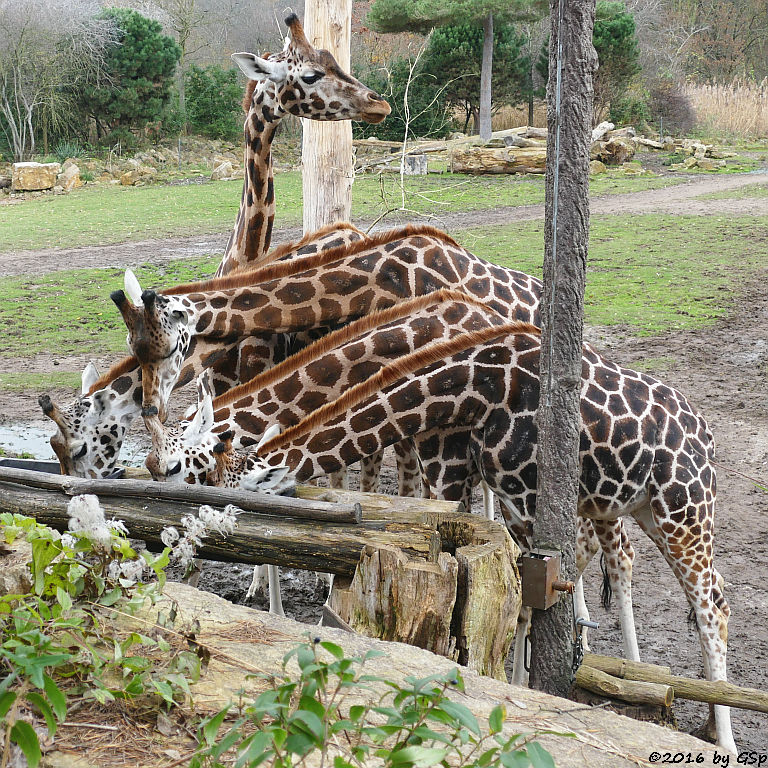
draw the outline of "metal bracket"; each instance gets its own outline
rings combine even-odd
[[[522,600],[523,605],[542,610],[548,609],[558,601],[562,592],[573,593],[575,586],[573,582],[560,580],[561,555],[557,550],[533,550],[521,558]]]

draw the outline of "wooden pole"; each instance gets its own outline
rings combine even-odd
[[[574,548],[579,472],[580,397],[583,309],[589,218],[589,157],[592,122],[592,75],[598,60],[592,44],[595,0],[550,0],[551,36],[547,97],[548,131],[545,220],[544,289],[541,308],[542,327],[541,392],[537,415],[538,437],[538,478],[536,514],[533,529],[534,547],[559,551],[561,555],[561,580],[576,580]],[[545,611],[534,610],[531,637],[532,658],[530,682],[533,687],[565,698],[570,690],[573,676],[573,605],[568,597]]]
[[[671,686],[674,690],[674,697],[724,705],[768,713],[768,692],[756,689],[738,686],[724,681],[712,681],[692,679],[671,674],[668,668],[664,667],[591,654],[585,654],[584,664],[608,674],[619,676],[627,680],[642,681]]]
[[[171,484],[142,480],[98,480],[72,477],[21,469],[0,467],[0,482],[17,483],[22,486],[59,491],[70,496],[81,494],[90,494],[150,500],[172,500],[196,504],[207,504],[221,507],[232,504],[246,511],[264,515],[353,523],[359,523],[362,518],[362,512],[359,504],[337,504],[320,501],[311,501],[233,489],[182,484]]]
[[[645,704],[670,707],[674,698],[674,689],[668,685],[657,683],[622,679],[582,664],[576,672],[575,681],[578,686],[588,691],[634,704]]]
[[[238,524],[234,532],[225,538],[217,534],[207,537],[197,551],[197,557],[219,561],[270,564],[352,576],[365,546],[391,545],[399,548],[408,557],[435,562],[440,551],[440,535],[432,525],[393,523],[387,520],[371,520],[360,524],[324,522],[275,517],[267,518],[246,513],[238,516]],[[182,502],[116,497],[102,495],[99,499],[108,516],[123,520],[132,538],[144,540],[150,549],[162,549],[160,534],[165,526],[180,526],[182,515],[196,513],[200,505]],[[62,531],[67,530],[69,519],[67,508],[70,499],[60,492],[0,482],[0,512],[22,514],[33,517],[39,522]]]
[[[351,190],[353,175],[351,121],[327,122],[304,120],[302,151],[303,179],[303,226],[305,235],[335,221],[349,221],[351,214]],[[327,49],[336,59],[341,69],[350,72],[350,49],[352,0],[307,0],[305,4],[304,28],[307,39],[314,47]]]

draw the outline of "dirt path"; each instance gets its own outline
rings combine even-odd
[[[726,319],[702,330],[670,333],[663,337],[637,338],[619,328],[589,328],[588,337],[606,356],[624,365],[642,367],[683,391],[708,419],[718,442],[718,499],[716,562],[726,581],[725,593],[732,610],[729,635],[729,678],[735,683],[768,690],[768,591],[768,495],[743,476],[759,477],[768,485],[768,290],[768,263],[743,288],[740,299]],[[636,552],[633,586],[641,656],[646,661],[670,665],[675,673],[696,677],[703,675],[697,635],[686,626],[687,607],[681,591],[664,560],[631,520],[628,527]],[[665,189],[593,200],[592,211],[597,214],[661,211],[702,215],[710,213],[768,214],[768,199],[699,201],[692,197],[763,181],[764,175],[698,177],[687,183]],[[0,255],[0,274],[39,271],[41,261],[48,270],[90,265],[123,264],[179,257],[178,249],[186,248],[183,256],[214,251],[223,246],[224,237],[127,244],[117,246]],[[600,629],[592,634],[592,651],[621,655],[621,640],[616,612],[599,607],[599,569],[595,560],[586,577],[587,598],[593,617],[600,621]],[[18,429],[19,423],[46,436],[51,432],[36,403],[38,392],[0,393],[0,429]],[[316,620],[320,600],[310,577],[292,572],[284,576],[287,612],[307,620]],[[739,748],[768,754],[768,715],[734,710],[734,730]],[[200,585],[241,603],[251,578],[248,567],[209,568]],[[541,206],[476,213],[450,219],[452,228],[543,216]],[[681,728],[690,730],[705,716],[706,706],[677,701],[675,707]],[[51,355],[3,361],[4,370],[51,370]],[[86,363],[86,356],[58,360],[64,370],[78,370]],[[383,485],[391,493],[396,486],[393,468],[388,465]],[[147,442],[140,430],[134,429],[138,458]],[[111,356],[101,356],[99,363],[106,368]],[[55,394],[68,401],[72,392],[59,392]]]
[[[125,267],[142,263],[161,264],[171,260],[195,257],[224,251],[228,233],[181,238],[156,239],[102,246],[17,251],[0,253],[0,276],[40,272],[42,264],[47,272],[77,268]],[[696,200],[698,196],[734,189],[767,181],[767,174],[737,174],[733,175],[690,176],[685,183],[654,190],[595,198],[591,203],[592,215],[663,213],[686,215],[732,214],[747,215],[768,215],[768,197],[736,200]],[[477,226],[496,226],[512,222],[540,219],[544,216],[544,205],[529,205],[430,217],[422,221],[436,224],[450,233]],[[301,238],[301,228],[276,228],[273,240],[275,244]],[[404,219],[389,217],[378,229],[405,223]],[[372,222],[356,221],[359,227],[366,230]]]

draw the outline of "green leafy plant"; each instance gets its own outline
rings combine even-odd
[[[208,137],[228,139],[238,139],[242,132],[242,113],[240,105],[242,98],[242,89],[238,82],[237,71],[233,69],[224,69],[216,65],[201,68],[193,64],[187,76],[186,104],[190,126],[195,132]]]
[[[63,163],[67,158],[75,158],[84,156],[85,152],[83,147],[79,142],[71,140],[61,140],[56,145],[53,151],[58,161]]]
[[[227,707],[202,723],[198,735],[202,747],[190,763],[190,768],[217,768],[233,764],[238,768],[253,768],[263,765],[279,768],[307,765],[309,760],[338,768],[380,767],[385,768],[423,768],[436,765],[554,768],[552,757],[530,734],[502,734],[505,712],[501,704],[492,710],[485,729],[467,707],[449,696],[448,690],[464,691],[464,683],[458,669],[446,675],[432,675],[424,678],[408,677],[403,685],[362,673],[365,662],[381,653],[369,651],[363,658],[348,658],[338,645],[318,639],[299,645],[284,656],[283,674],[269,678],[270,688],[238,708],[234,722],[224,723],[233,706]],[[384,683],[388,691],[377,696],[372,683]],[[289,673],[288,663],[295,659],[299,674]],[[360,703],[360,694],[368,694],[369,703]]]
[[[133,551],[118,520],[91,525],[82,514],[78,533],[62,535],[22,515],[1,514],[0,533],[9,545],[22,536],[31,547],[31,560],[28,565],[31,588],[28,593],[0,595],[0,718],[6,747],[0,756],[0,768],[9,764],[11,743],[19,746],[31,768],[38,766],[41,756],[39,737],[30,720],[41,717],[52,737],[66,716],[71,698],[104,702],[152,695],[168,708],[190,695],[189,681],[199,675],[199,659],[190,651],[171,652],[170,644],[163,638],[151,638],[137,632],[113,630],[105,617],[116,610],[129,613],[155,596],[164,582],[164,568],[168,562],[168,548],[158,555]],[[153,584],[141,582],[142,573],[150,573]]]

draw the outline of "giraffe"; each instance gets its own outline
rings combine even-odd
[[[145,463],[154,479],[203,484],[217,465],[213,447],[226,434],[234,447],[247,447],[262,442],[269,426],[276,420],[281,427],[291,426],[391,362],[437,340],[445,340],[466,332],[503,324],[505,319],[482,302],[461,292],[443,289],[423,296],[404,301],[353,322],[319,340],[261,375],[213,400],[207,399],[190,423],[173,428],[164,427],[153,407],[145,411],[145,423],[152,437],[153,448]],[[438,474],[433,489],[438,497],[462,502],[467,510],[471,508],[471,489],[479,480],[477,469],[468,454],[469,436],[467,428],[457,428],[451,436],[453,459],[462,454],[458,447],[463,443],[464,466],[454,459],[451,470]],[[618,600],[626,651],[638,653],[631,606],[631,559],[628,570],[622,570],[616,560],[623,555],[619,550],[609,562],[608,572]],[[580,575],[599,547],[590,522],[581,519],[578,527],[577,561]],[[612,535],[630,548],[619,520]],[[586,606],[579,605],[579,613],[588,617]]]
[[[470,450],[485,481],[505,502],[505,522],[524,552],[532,548],[532,527],[536,509],[537,441],[536,412],[538,407],[540,338],[537,329],[522,325],[515,328],[494,327],[431,345],[397,361],[246,455],[219,447],[217,470],[209,477],[213,483],[234,482],[239,475],[287,466],[296,482],[346,465],[389,444],[443,425],[469,426]],[[682,394],[653,377],[617,366],[585,345],[582,356],[579,515],[594,521],[598,538],[604,525],[630,514],[659,549],[678,580],[695,616],[707,680],[726,680],[727,627],[730,610],[722,591],[722,580],[713,563],[715,498],[714,438],[705,421]],[[716,705],[710,709],[710,722],[714,720],[718,745],[736,753],[728,706]]]
[[[142,401],[141,368],[133,356],[121,359],[100,377],[93,364],[88,364],[82,374],[81,394],[69,405],[56,405],[48,394],[41,395],[38,401],[45,415],[53,421],[57,429],[50,439],[50,443],[59,461],[62,474],[102,479],[115,470],[126,432],[141,411]],[[288,349],[279,345],[267,345],[254,336],[227,344],[198,338],[193,341],[176,385],[182,386],[192,381],[207,367],[212,371],[212,386],[217,395],[263,371],[287,355]],[[271,255],[275,259],[298,259],[315,254],[328,247],[339,248],[356,230],[345,224],[333,224],[294,243],[288,243],[274,250]]]
[[[215,276],[224,276],[234,270],[260,265],[269,249],[275,212],[275,206],[271,146],[280,121],[288,114],[321,121],[362,120],[368,123],[380,123],[390,112],[390,105],[372,90],[342,70],[331,54],[324,50],[316,50],[306,38],[301,23],[294,13],[284,19],[289,31],[283,51],[277,54],[267,54],[262,58],[250,53],[236,53],[231,56],[249,80],[243,102],[245,114],[244,184],[236,223]]]

